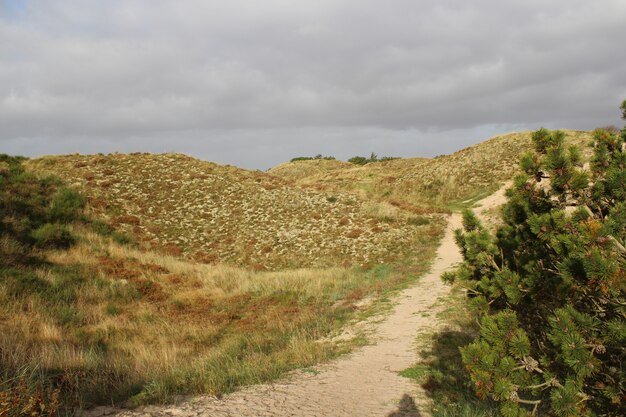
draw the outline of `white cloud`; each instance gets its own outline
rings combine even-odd
[[[583,129],[618,122],[617,106],[626,96],[626,57],[621,52],[626,34],[626,3],[619,0],[592,2],[579,0],[539,1],[455,0],[435,1],[316,0],[288,1],[112,0],[105,2],[90,0],[1,0],[0,13],[0,145],[24,153],[67,151],[70,144],[79,152],[107,147],[157,149],[156,142],[172,137],[172,145],[195,155],[207,155],[206,146],[227,149],[218,141],[238,143],[238,154],[226,150],[233,163],[248,163],[254,148],[275,146],[277,138],[290,135],[293,146],[309,150],[310,140],[319,148],[345,147],[363,153],[377,141],[361,132],[378,132],[381,148],[420,153],[418,147],[406,145],[406,132],[413,132],[415,142],[441,134],[450,140],[453,131],[459,145],[474,132],[495,127],[551,125]],[[299,129],[318,136],[298,139],[291,134]],[[277,151],[282,159],[293,156]],[[220,138],[208,142],[198,137]]]

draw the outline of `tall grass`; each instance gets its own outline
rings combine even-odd
[[[383,264],[362,261],[358,269],[350,266],[264,271],[221,264],[203,264],[146,250],[141,244],[133,245],[108,224],[88,218],[84,211],[85,200],[57,179],[36,177],[22,169],[23,159],[0,156],[0,202],[0,401],[1,417],[24,414],[66,412],[99,404],[126,402],[137,404],[165,401],[178,394],[208,393],[217,394],[228,392],[241,385],[275,379],[289,370],[312,365],[345,351],[351,344],[331,341],[350,320],[376,310],[381,304],[361,301],[383,299],[390,292],[405,286],[427,269],[441,234],[442,222],[436,218],[411,218],[390,206],[371,206],[369,216],[394,216],[391,221],[414,221],[413,234],[402,245],[402,250],[386,254],[391,260]]]
[[[1,323],[0,348],[2,364],[13,376],[25,367],[39,370],[37,383],[51,393],[60,390],[63,404],[80,407],[129,400],[135,404],[165,401],[177,394],[201,393],[222,394],[239,386],[276,378],[291,369],[312,365],[344,351],[346,346],[321,341],[338,332],[359,310],[359,300],[365,297],[380,298],[388,292],[403,286],[426,269],[436,243],[417,242],[413,260],[392,266],[384,265],[367,270],[339,268],[260,272],[230,266],[197,264],[119,244],[90,230],[87,226],[74,225],[71,230],[79,242],[69,249],[46,251],[47,264],[25,270],[4,268],[0,282],[0,316],[12,318]]]

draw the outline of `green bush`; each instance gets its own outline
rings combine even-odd
[[[362,156],[356,156],[349,159],[348,158],[348,162],[349,162],[356,165],[364,165],[371,161],[368,160],[368,159]]]
[[[384,156],[380,158],[379,157],[378,162],[392,161],[391,160],[401,159],[399,157],[385,156]]]
[[[331,156],[323,156],[319,154],[313,157],[308,157],[304,156],[292,158],[290,162],[302,161],[313,160],[335,160],[335,157]]]
[[[106,223],[98,220],[91,221],[91,227],[94,232],[100,235],[105,237],[109,237],[115,242],[122,245],[131,245],[135,242],[127,235],[121,232],[116,231],[113,227]]]
[[[504,223],[493,238],[470,211],[464,213],[464,232],[457,231],[456,238],[464,257],[464,263],[455,273],[446,275],[446,279],[461,280],[471,295],[470,303],[482,317],[479,337],[461,351],[478,397],[499,402],[503,416],[549,415],[564,416],[626,415],[626,367],[626,249],[626,153],[622,147],[626,136],[600,130],[594,132],[594,154],[590,170],[583,169],[579,150],[564,147],[563,134],[542,129],[532,135],[536,153],[522,157],[523,173],[516,178],[503,211]]]
[[[364,165],[370,163],[377,162],[381,162],[399,159],[398,157],[383,156],[382,158],[378,158],[378,155],[372,152],[369,158],[361,156],[354,156],[347,161],[356,165]]]
[[[85,198],[76,192],[62,186],[62,182],[58,179],[53,177],[40,177],[26,171],[22,164],[25,158],[0,154],[0,231],[3,241],[1,250],[7,257],[12,259],[11,263],[20,262],[28,259],[30,250],[33,245],[41,247],[68,247],[73,241],[67,230],[45,224],[68,223],[80,219],[85,202]]]
[[[65,249],[70,247],[75,243],[75,239],[67,228],[64,225],[47,223],[33,231],[31,235],[34,240],[36,247],[43,248]]]
[[[114,233],[114,231],[113,227],[106,223],[98,220],[95,220],[91,222],[91,227],[94,232],[101,236],[103,236],[107,237]]]
[[[49,211],[50,219],[54,222],[58,222],[67,223],[78,219],[81,215],[86,202],[85,198],[75,191],[68,188],[61,188],[53,195]]]

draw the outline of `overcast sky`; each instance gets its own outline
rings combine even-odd
[[[621,123],[618,106],[626,97],[626,0],[468,0],[57,0],[0,0],[0,152],[33,156],[46,154],[145,151],[175,151],[218,162],[262,170],[298,155],[326,154],[343,159],[356,155],[431,156],[455,151],[499,133],[540,127],[582,129]]]

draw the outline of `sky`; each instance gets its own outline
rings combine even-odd
[[[263,170],[297,156],[324,154],[342,159],[374,152],[381,156],[431,156],[450,153],[501,133],[546,127],[586,130],[609,125],[623,126],[618,107],[626,97],[626,0],[471,0],[220,0],[0,0],[0,152],[33,156],[49,154],[115,152],[181,152],[209,161]]]

